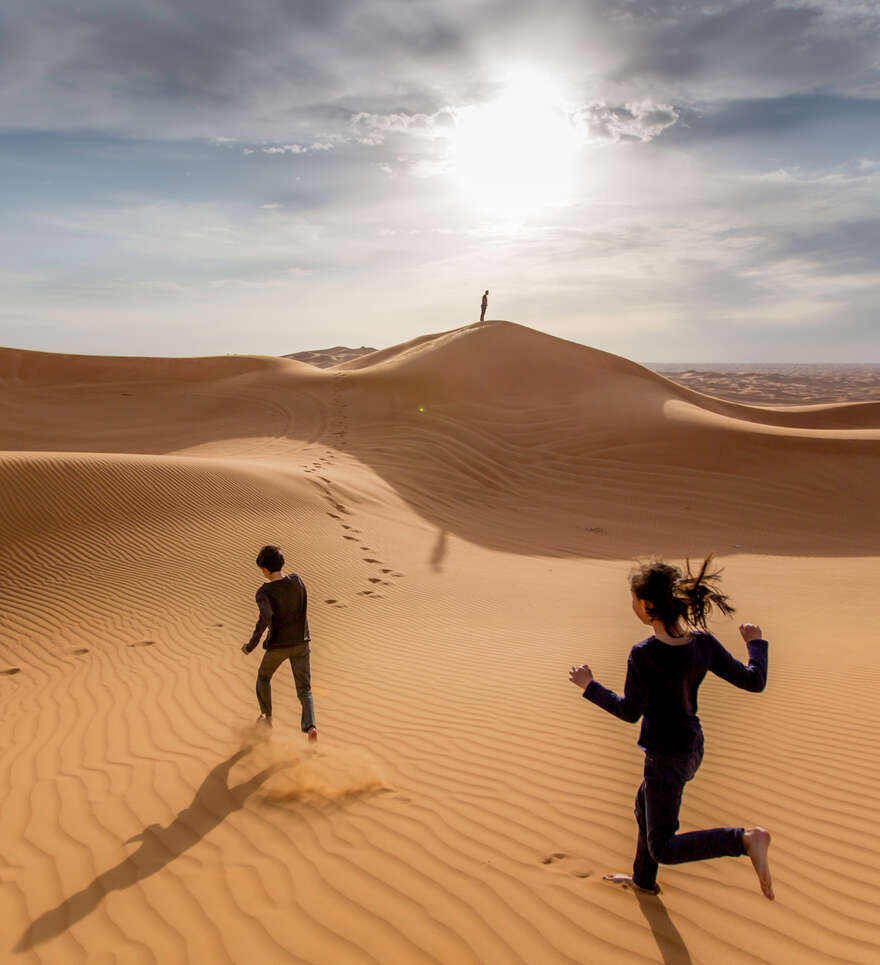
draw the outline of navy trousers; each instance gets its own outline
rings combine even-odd
[[[703,748],[701,744],[695,751],[684,755],[669,755],[646,752],[643,782],[638,790],[635,801],[635,812],[639,834],[633,869],[633,882],[640,887],[652,891],[656,889],[658,864],[675,864],[725,856],[739,856],[745,854],[742,828],[718,828],[678,834],[681,802],[685,784],[693,778],[702,762]]]

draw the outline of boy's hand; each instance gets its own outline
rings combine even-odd
[[[591,670],[589,666],[585,664],[578,667],[573,666],[570,670],[569,678],[571,682],[577,685],[581,690],[585,690],[589,684],[594,678]]]
[[[250,652],[247,644],[243,644],[245,645],[242,645],[241,650],[243,653],[247,654]]]
[[[746,643],[750,642],[754,640],[763,639],[761,627],[757,625],[748,623],[743,623],[739,628],[741,635]]]

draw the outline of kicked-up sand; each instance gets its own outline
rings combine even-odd
[[[700,394],[630,362],[505,322],[490,322],[423,338],[326,369],[278,358],[131,359],[0,351],[0,961],[30,963],[455,963],[872,963],[880,960],[880,839],[876,824],[880,666],[874,616],[880,561],[880,402],[762,409]],[[749,694],[710,676],[699,693],[707,757],[684,797],[682,828],[761,825],[771,830],[775,902],[763,898],[747,857],[660,868],[661,897],[646,897],[602,880],[602,874],[630,871],[635,839],[632,801],[642,773],[636,729],[593,707],[568,681],[568,667],[588,661],[600,682],[621,689],[628,651],[646,632],[631,614],[627,575],[636,558],[693,559],[716,552],[738,613],[712,625],[725,646],[745,659],[736,624],[756,621],[770,641],[769,682],[763,694]],[[253,727],[258,654],[240,653],[256,618],[256,550],[276,541],[309,587],[313,682],[320,739],[313,748],[299,732],[299,707],[286,668],[274,677],[275,727],[269,737]]]

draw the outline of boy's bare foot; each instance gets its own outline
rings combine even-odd
[[[260,715],[257,719],[257,724],[263,724],[270,727],[272,726],[272,720],[271,716],[264,715]]]
[[[318,738],[318,734],[316,729],[314,726],[309,729],[307,733],[309,742],[316,742]]]
[[[655,896],[660,894],[659,885],[653,890],[643,888],[635,883],[631,875],[621,874],[609,874],[603,876],[603,880],[622,885],[631,887],[635,890],[641,893]]]
[[[770,901],[775,899],[767,853],[771,840],[770,834],[766,829],[758,827],[743,831],[743,844],[757,874],[762,892]]]

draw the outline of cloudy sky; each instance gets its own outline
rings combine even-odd
[[[491,289],[488,317],[508,319],[643,361],[880,361],[880,7],[875,0],[425,0],[73,0],[5,0],[0,15],[0,187],[4,229],[0,237],[0,344],[45,350],[106,354],[200,355],[232,352],[278,354],[339,344],[381,346],[477,320],[481,291]]]

